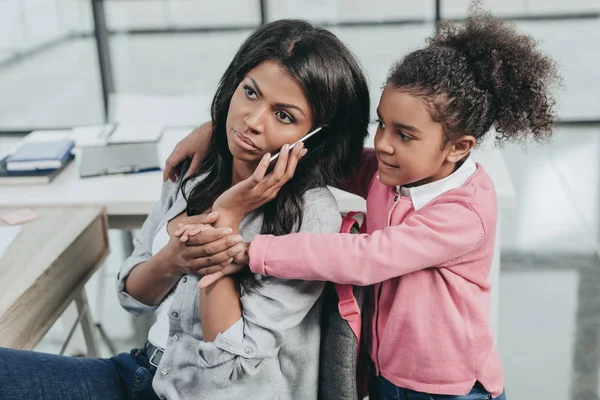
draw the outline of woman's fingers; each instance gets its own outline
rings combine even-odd
[[[232,236],[225,237],[207,244],[196,246],[193,245],[188,247],[188,254],[194,258],[206,257],[221,253],[230,249],[232,250],[230,256],[231,258],[239,253],[239,252],[244,250],[244,247],[231,249],[242,243],[243,239],[241,235],[230,235]]]
[[[255,170],[251,178],[255,185],[261,182],[263,179],[265,175],[268,168],[271,155],[268,153],[266,153],[261,160],[259,164]]]
[[[271,182],[279,183],[285,176],[285,172],[288,161],[289,155],[289,145],[285,144],[280,151],[278,160],[273,170],[270,175]]]
[[[299,161],[303,156],[303,154],[306,154],[306,149],[304,149],[304,145],[301,142],[296,145],[292,151],[287,163],[285,172],[285,176],[286,182],[292,178],[294,174]]]
[[[242,270],[244,267],[234,264],[230,264],[220,270],[209,275],[203,276],[200,280],[198,284],[199,289],[205,288],[224,276],[234,274]]]
[[[180,225],[201,224],[210,225],[214,223],[219,217],[218,212],[212,212],[208,214],[199,214],[191,216],[181,218],[179,222]]]
[[[233,259],[236,253],[243,251],[243,246],[238,245],[232,248],[213,255],[208,256],[204,257],[197,257],[191,262],[191,266],[195,273],[200,274],[202,269],[209,267],[220,266],[229,264]]]
[[[187,242],[187,246],[202,246],[214,242],[223,238],[231,234],[232,230],[229,228],[211,228],[203,231],[194,236],[190,236]]]

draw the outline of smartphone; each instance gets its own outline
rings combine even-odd
[[[291,145],[289,149],[290,152],[298,142],[303,142],[311,137],[320,131],[323,127],[319,127],[308,133],[296,142]],[[279,155],[280,152],[278,152],[271,156],[269,166],[266,173],[270,173],[274,168],[277,162]]]

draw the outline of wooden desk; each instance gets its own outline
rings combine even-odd
[[[64,311],[71,301],[75,300],[79,314],[76,323],[81,322],[88,351],[88,356],[93,357],[99,356],[92,318],[89,313],[84,289],[84,285],[101,264],[109,253],[109,245],[107,233],[108,221],[103,207],[86,206],[82,207],[42,207],[34,209],[42,218],[22,225],[22,231],[0,259],[0,346],[22,349],[33,349]],[[0,208],[0,213],[10,212],[10,208]]]

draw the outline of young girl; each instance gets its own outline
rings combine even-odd
[[[299,233],[281,236],[259,235],[252,240],[246,259],[237,256],[236,263],[248,263],[254,273],[293,279],[322,280],[359,285],[374,285],[375,305],[366,339],[376,375],[370,386],[370,399],[475,399],[504,398],[502,365],[489,325],[490,284],[488,279],[493,253],[497,219],[496,197],[492,181],[480,165],[473,161],[470,151],[494,127],[499,141],[548,138],[555,118],[550,88],[559,79],[554,63],[537,49],[534,40],[502,22],[475,10],[462,28],[444,24],[425,48],[411,53],[391,69],[377,109],[378,123],[374,151],[364,152],[359,171],[344,188],[367,198],[367,234],[357,235]],[[244,202],[251,198],[251,182],[231,189],[228,201],[219,205],[219,218],[235,227],[244,211]],[[184,226],[181,231],[189,232],[193,226]]]

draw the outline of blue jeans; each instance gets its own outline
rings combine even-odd
[[[395,386],[391,382],[380,376],[370,378],[369,387],[369,400],[390,400],[394,399],[407,400],[506,400],[505,392],[493,399],[491,395],[478,381],[469,393],[465,395],[440,395],[423,393]]]
[[[109,359],[77,358],[30,351],[0,348],[0,400],[32,400],[36,399],[59,400],[159,400],[152,387],[152,381],[156,368],[148,363],[149,356],[144,349],[135,349],[128,353],[123,353]]]

